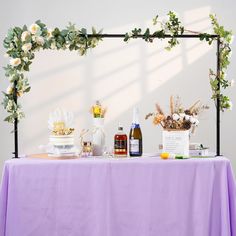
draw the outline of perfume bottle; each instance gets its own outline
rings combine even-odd
[[[101,104],[99,100],[97,100],[96,103],[92,108],[93,110],[94,118],[100,118],[102,114],[102,109]]]

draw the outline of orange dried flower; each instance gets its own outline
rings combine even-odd
[[[160,124],[164,119],[164,115],[160,114],[159,114],[155,116],[154,116],[153,120],[153,124],[156,125]]]

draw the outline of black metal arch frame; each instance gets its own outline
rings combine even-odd
[[[220,99],[219,96],[216,100],[216,156],[220,156]],[[211,34],[209,38],[216,38],[217,44],[216,56],[217,56],[217,77],[218,83],[220,79],[220,77],[219,79],[220,69],[220,36],[215,34]],[[13,152],[14,156],[13,158],[19,158],[18,147],[18,120],[16,117],[14,120],[14,141],[15,151]],[[101,34],[95,35],[89,34],[86,36],[91,37],[112,38],[125,38],[125,34]],[[200,38],[200,35],[196,34],[185,34],[173,36],[168,34],[165,34],[163,38],[170,38],[174,37],[175,38]],[[18,82],[14,81],[14,85],[13,92],[14,101],[17,105],[17,83]],[[143,35],[138,35],[137,38],[142,38],[145,36]],[[150,36],[153,38],[158,38],[158,36],[153,35],[155,36]],[[220,84],[219,82],[218,85],[218,89],[220,92]]]

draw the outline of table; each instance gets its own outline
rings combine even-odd
[[[236,187],[229,160],[225,157],[178,160],[163,160],[155,158],[138,158],[114,159],[90,158],[67,160],[48,160],[24,158],[20,159],[12,159],[5,162],[0,195],[0,236],[7,236],[231,236],[236,236]]]

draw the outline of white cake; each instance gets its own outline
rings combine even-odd
[[[59,148],[68,148],[66,147],[71,148],[69,147],[74,146],[74,135],[50,135],[49,138],[49,142],[50,144]]]

